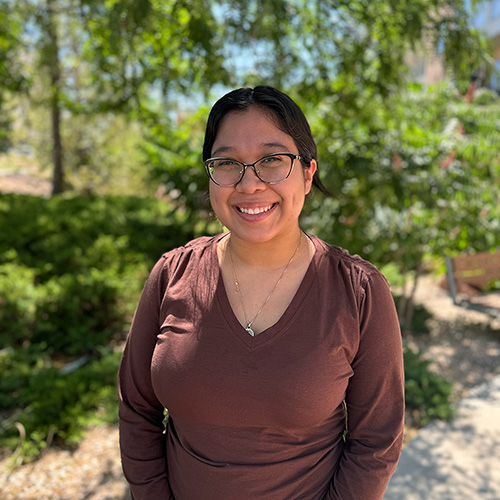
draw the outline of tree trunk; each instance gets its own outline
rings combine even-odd
[[[49,55],[49,66],[51,86],[51,98],[50,102],[51,110],[52,134],[53,177],[53,182],[52,195],[63,193],[65,186],[64,177],[63,154],[63,148],[60,130],[61,120],[61,111],[60,107],[61,103],[60,92],[61,78],[59,54],[59,42],[57,32],[57,26],[55,20],[54,4],[53,0],[47,0],[47,33],[50,40]]]
[[[404,323],[405,327],[409,327],[413,319],[415,302],[415,295],[418,283],[421,273],[422,266],[420,260],[416,266],[412,289],[409,296],[405,313]]]
[[[416,289],[417,289],[418,281],[422,273],[422,266],[421,261],[418,261],[415,267],[415,274],[410,292],[407,291],[407,274],[406,269],[403,274],[403,281],[402,294],[398,302],[397,310],[401,328],[403,332],[410,327],[413,318],[414,310],[414,301]]]

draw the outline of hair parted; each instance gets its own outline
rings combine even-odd
[[[210,112],[207,123],[203,148],[203,161],[211,157],[211,151],[221,124],[225,116],[232,111],[244,111],[252,107],[258,107],[269,112],[270,117],[275,121],[278,128],[292,137],[297,147],[304,168],[308,167],[313,159],[317,160],[317,148],[307,120],[299,106],[286,94],[272,87],[266,86],[258,86],[254,88],[242,88],[231,91],[222,97],[215,103]],[[317,169],[313,178],[313,184],[321,193],[331,196],[320,180]]]

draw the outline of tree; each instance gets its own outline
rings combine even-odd
[[[460,80],[469,78],[468,70],[485,57],[484,42],[467,27],[467,16],[461,1],[438,0],[411,2],[404,0],[311,1],[307,2],[256,0],[250,1],[228,0],[220,3],[205,2],[207,10],[211,7],[218,30],[222,30],[221,55],[225,56],[221,64],[229,77],[228,82],[234,86],[268,83],[289,92],[301,105],[308,116],[322,114],[328,132],[347,140],[354,124],[372,123],[370,113],[363,110],[386,106],[384,100],[404,87],[406,68],[403,61],[407,51],[423,39],[442,42],[446,62],[450,71]],[[153,128],[154,141],[150,149],[156,173],[161,170],[162,156],[170,157],[173,141],[176,156],[192,157],[188,145],[182,151],[172,138],[175,133],[167,124],[162,124],[161,129]],[[176,186],[182,193],[189,193],[189,184],[203,185],[203,173],[198,167],[199,177]],[[165,182],[172,182],[172,166],[165,166]],[[185,170],[196,170],[197,165],[186,164]],[[219,96],[227,87],[215,90]]]
[[[165,113],[181,94],[195,95],[216,82],[224,82],[226,78],[221,65],[211,16],[207,16],[201,1],[153,2],[146,0],[100,2],[93,0],[20,0],[3,2],[0,22],[18,36],[2,35],[4,51],[0,53],[1,68],[16,75],[2,82],[3,88],[13,92],[25,90],[33,104],[50,110],[52,123],[51,142],[53,157],[53,193],[57,194],[65,189],[63,129],[69,125],[73,116],[114,112],[129,113],[147,122],[154,112]],[[26,82],[24,90],[9,83],[18,80]],[[35,102],[35,94],[40,96]]]
[[[335,104],[335,112],[350,121],[373,97],[390,95],[402,82],[404,53],[423,37],[443,41],[445,59],[458,76],[483,57],[480,41],[467,27],[467,16],[460,0],[374,0],[297,2],[290,0],[172,0],[165,2],[153,0],[112,0],[105,2],[94,0],[9,0],[1,2],[21,40],[9,53],[10,70],[23,58],[28,62],[18,73],[27,83],[28,90],[40,84],[40,79],[47,78],[46,98],[38,104],[51,108],[54,175],[54,193],[64,189],[63,146],[60,133],[74,114],[88,114],[113,111],[130,113],[149,127],[161,123],[170,130],[176,126],[166,115],[179,108],[179,102],[202,102],[216,87],[259,83],[264,81],[290,91],[309,109]]]
[[[10,139],[8,135],[11,126],[11,122],[6,101],[6,93],[20,91],[23,87],[24,82],[18,68],[18,64],[15,57],[15,54],[18,47],[18,37],[20,29],[19,19],[13,15],[10,3],[0,2],[0,104],[0,151],[5,151],[10,145]]]
[[[320,158],[337,167],[328,171],[330,184],[334,186],[335,199],[326,201],[313,200],[308,222],[325,238],[364,256],[380,265],[394,263],[405,278],[413,274],[413,283],[407,287],[399,304],[400,319],[403,325],[408,324],[412,314],[412,301],[418,278],[423,271],[425,256],[440,258],[467,250],[487,250],[498,246],[500,239],[498,200],[500,196],[500,165],[496,146],[500,140],[498,121],[500,101],[495,94],[483,90],[483,103],[467,102],[452,85],[434,89],[411,88],[387,101],[385,108],[374,106],[369,108],[372,118],[361,125],[352,125],[350,140],[328,141],[326,126],[320,118],[316,128],[320,130],[320,144],[328,144],[327,148],[321,147]]]

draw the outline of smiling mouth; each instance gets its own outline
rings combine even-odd
[[[275,207],[278,203],[274,203],[266,207],[252,208],[248,208],[236,207],[238,211],[245,214],[254,215],[264,213]]]

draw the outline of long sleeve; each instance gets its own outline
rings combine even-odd
[[[363,293],[360,299],[359,316],[359,345],[357,353],[352,363],[353,375],[350,379],[346,394],[348,418],[348,431],[345,445],[336,474],[332,481],[325,500],[382,500],[388,483],[396,467],[402,448],[404,417],[404,376],[401,337],[398,320],[390,290],[384,278],[379,273],[372,273],[362,287]]]
[[[155,396],[150,377],[152,358],[159,330],[159,318],[164,276],[163,259],[160,259],[147,280],[128,336],[118,376],[119,396],[119,420],[121,459],[125,477],[129,483],[133,500],[169,500],[174,498],[170,489],[167,472],[166,452],[163,420],[164,416],[164,408]]]

